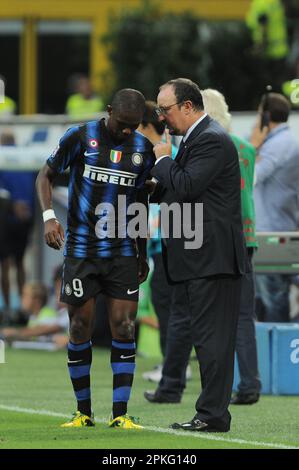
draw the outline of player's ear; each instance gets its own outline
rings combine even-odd
[[[112,110],[112,106],[111,105],[107,105],[107,111],[110,117]]]

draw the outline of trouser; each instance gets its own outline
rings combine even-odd
[[[154,268],[152,276],[150,285],[151,289],[151,298],[154,309],[156,314],[159,321],[160,341],[160,346],[163,357],[165,357],[167,331],[170,314],[171,299],[173,287],[168,283],[161,253],[158,253],[152,256],[154,263]]]
[[[261,382],[259,377],[256,340],[255,333],[255,294],[253,273],[251,272],[242,276],[240,311],[238,323],[236,345],[236,351],[238,360],[238,364],[240,376],[240,382],[238,385],[238,391],[243,394],[259,393],[261,388]],[[253,248],[248,248],[248,258],[250,263],[251,263],[253,252]]]
[[[170,399],[175,394],[181,394],[184,388],[185,380],[184,376],[192,346],[194,346],[199,364],[202,387],[202,391],[196,403],[196,417],[212,426],[228,430],[230,425],[230,414],[228,410],[232,389],[237,326],[240,304],[241,277],[235,276],[210,276],[212,277],[186,281],[175,286],[173,291],[172,308],[168,329],[165,361],[162,376],[157,392]]]

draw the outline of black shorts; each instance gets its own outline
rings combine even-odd
[[[134,301],[138,301],[138,293],[139,289],[137,260],[135,256],[127,257],[103,258],[90,259],[66,257],[64,261],[62,280],[61,301],[67,304],[76,305],[81,305],[91,298],[95,297],[97,294],[102,293],[112,298],[128,300]]]

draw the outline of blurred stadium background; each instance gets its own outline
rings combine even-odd
[[[45,283],[54,296],[53,274],[62,261],[62,253],[51,250],[44,245],[41,213],[35,199],[34,180],[38,171],[55,147],[64,131],[73,124],[104,116],[106,106],[116,90],[125,87],[137,88],[149,99],[156,99],[159,84],[178,76],[185,76],[197,82],[201,88],[216,88],[224,94],[233,116],[232,125],[234,133],[244,137],[249,135],[256,119],[257,106],[267,84],[272,84],[274,91],[285,94],[292,102],[290,125],[299,143],[299,2],[295,0],[173,0],[153,1],[131,0],[63,0],[0,0],[0,74],[5,98],[0,101],[0,175],[8,175],[13,185],[18,185],[18,191],[33,208],[32,229],[24,258],[26,281],[37,280]],[[144,371],[161,360],[155,314],[149,300],[148,282],[143,288],[140,311],[140,340],[139,351]],[[285,252],[277,253],[280,263],[295,277],[290,305],[293,340],[299,339],[299,295],[298,291],[299,253],[298,244],[294,249],[289,238],[278,237],[273,246],[285,244]],[[286,389],[276,383],[274,387],[264,382],[264,393],[274,394],[299,395],[299,351],[290,365],[290,341],[287,336],[286,343],[282,343],[281,367],[286,367],[289,375],[284,378],[289,385]],[[10,269],[10,305],[6,306],[4,296],[0,295],[1,321],[18,322],[21,307],[15,271]],[[16,393],[8,400],[9,387],[14,387],[13,375],[3,371],[0,364],[0,374],[9,381],[1,400],[4,408],[15,407],[34,408],[24,398],[26,381],[18,380],[20,394]],[[64,226],[66,221],[67,177],[59,180],[54,192],[55,212]],[[268,42],[264,43],[259,34],[260,23],[252,18],[259,2],[273,7],[274,17],[269,9]],[[259,348],[268,348],[260,359],[265,381],[270,381],[277,372],[269,362],[272,350],[268,344],[269,338],[261,332]],[[262,433],[256,438],[250,428],[264,415],[260,403],[245,436],[249,442],[266,440]],[[36,398],[36,408],[56,410],[54,401],[47,405],[46,389],[49,384],[42,382],[40,398]],[[273,433],[269,442],[295,445],[299,441],[287,433],[278,441]],[[18,373],[17,351],[7,351],[7,361],[10,357],[14,373]],[[235,437],[241,436],[245,412],[236,411],[240,414]],[[265,414],[271,414],[275,408],[275,396],[265,403]],[[65,407],[69,406],[72,398],[65,373],[64,383],[60,390],[68,391],[69,401],[64,399]],[[147,386],[139,374],[136,387],[141,394]],[[2,201],[9,199],[9,189],[0,186]],[[276,325],[268,325],[266,334],[275,335]],[[280,402],[281,406],[289,406],[291,417],[294,401]],[[178,446],[173,439],[164,442],[164,446]],[[109,345],[102,336],[97,343],[103,347]],[[136,398],[142,416],[143,401]],[[270,271],[277,272],[277,267],[270,263]],[[119,446],[130,447],[130,443],[119,442]],[[182,404],[191,404],[192,397]],[[151,424],[149,408],[146,413]],[[27,357],[34,364],[33,355]],[[166,412],[165,425],[170,416]],[[60,351],[57,357],[64,361]],[[1,226],[6,223],[3,215]],[[234,445],[228,441],[227,447]],[[155,440],[153,446],[159,447]]]

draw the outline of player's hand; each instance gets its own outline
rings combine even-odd
[[[162,142],[162,141],[158,143],[154,146],[153,150],[157,159],[161,157],[166,155],[171,156],[172,152],[171,141],[171,137],[168,129],[165,130],[166,142]]]
[[[138,276],[139,284],[143,283],[147,278],[148,276],[149,271],[149,267],[147,261],[145,257],[140,255],[138,258]]]
[[[61,249],[63,245],[64,239],[64,232],[62,227],[58,220],[54,219],[49,219],[45,224],[44,232],[45,240],[48,246],[57,250]]]

